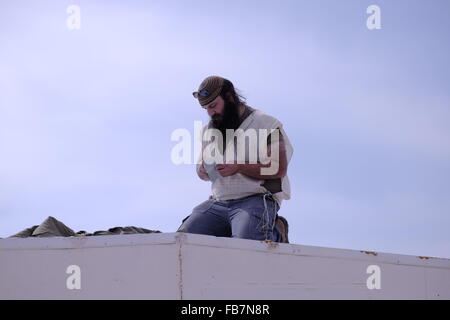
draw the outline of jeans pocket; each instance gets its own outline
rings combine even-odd
[[[195,207],[194,207],[192,211],[195,212],[205,212],[209,210],[213,205],[214,204],[214,200],[213,199],[209,199],[201,203]]]
[[[186,217],[182,220],[181,225],[190,217],[195,213],[198,212],[205,212],[211,208],[214,203],[214,200],[210,199],[201,203],[195,207],[193,209],[191,214]]]
[[[192,215],[188,215],[187,217],[182,220],[182,225],[190,216]]]

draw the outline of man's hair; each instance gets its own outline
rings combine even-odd
[[[222,134],[223,141],[222,148],[219,147],[220,152],[224,152],[228,141],[226,135],[226,129],[232,129],[236,130],[240,126],[239,109],[239,105],[246,105],[245,99],[235,87],[231,81],[225,79],[221,91],[219,95],[222,97],[225,102],[224,112],[222,121],[219,123],[213,122],[213,127],[219,130]]]
[[[242,104],[246,105],[246,98],[241,94],[239,90],[235,88],[232,82],[227,79],[224,79],[224,82],[220,95],[226,102],[230,100],[226,96],[228,92],[230,94],[236,105],[238,105]]]

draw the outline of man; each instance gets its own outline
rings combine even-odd
[[[230,237],[288,243],[288,222],[277,214],[283,199],[290,199],[290,187],[287,175],[287,167],[292,155],[292,147],[281,123],[275,118],[247,105],[236,91],[231,81],[218,76],[210,76],[203,80],[198,89],[193,95],[207,112],[211,120],[202,130],[202,149],[197,166],[197,173],[200,179],[211,182],[213,195],[207,200],[195,207],[190,215],[184,219],[177,232],[183,232],[210,235],[221,237]]]

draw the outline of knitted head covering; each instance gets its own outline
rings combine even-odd
[[[193,96],[198,99],[201,106],[206,105],[210,103],[219,96],[223,86],[225,79],[219,76],[210,76],[203,80],[196,92],[193,92]]]

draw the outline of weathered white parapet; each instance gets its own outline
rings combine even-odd
[[[450,259],[443,259],[287,244],[270,244],[258,241],[215,237],[178,233],[101,236],[93,237],[5,239],[0,240],[0,299],[320,299],[450,299]]]

